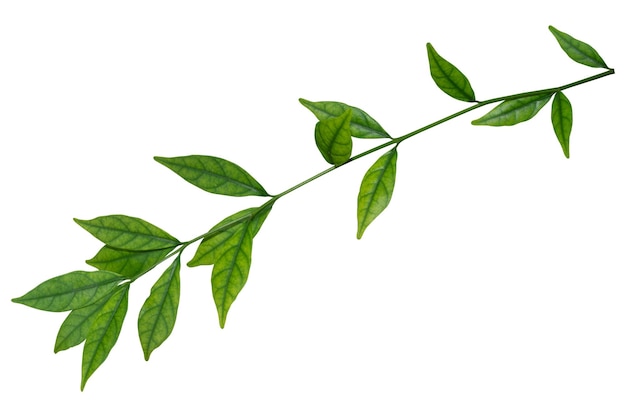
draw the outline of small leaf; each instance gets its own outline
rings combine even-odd
[[[565,157],[569,159],[569,140],[573,122],[573,115],[571,103],[563,93],[559,90],[556,94],[553,100],[552,107],[552,122],[555,133],[564,153]]]
[[[505,126],[509,126],[526,121],[534,117],[549,100],[552,94],[539,94],[517,99],[507,100],[501,103],[482,117],[471,122],[474,125]]]
[[[104,246],[93,258],[86,261],[86,263],[98,269],[117,273],[128,278],[132,278],[140,276],[151,269],[162,261],[169,253],[173,249],[169,248],[147,251],[131,251],[113,248],[109,246]]]
[[[129,285],[128,283],[121,286],[110,298],[103,306],[88,332],[83,351],[82,368],[81,392],[83,390],[89,378],[106,359],[117,341],[127,310]]]
[[[374,119],[361,109],[339,102],[329,101],[312,102],[301,98],[300,103],[307,108],[321,121],[333,117],[337,117],[343,114],[348,109],[352,110],[352,113],[350,122],[351,136],[358,138],[389,138],[391,137]]]
[[[360,188],[357,204],[357,215],[358,225],[357,238],[360,239],[366,229],[372,222],[388,205],[391,199],[395,183],[396,173],[397,151],[395,147],[380,157],[369,169],[364,176]]]
[[[453,65],[438,54],[432,45],[428,42],[427,47],[427,51],[431,76],[438,87],[445,93],[454,98],[462,101],[471,102],[475,102],[475,94],[466,76]]]
[[[190,183],[210,193],[232,196],[270,196],[263,187],[247,172],[242,168],[231,162],[217,157],[197,155],[169,158],[161,157],[153,157],[156,161],[169,168]]]
[[[45,281],[21,297],[15,298],[11,301],[26,305],[37,309],[56,312],[74,310],[94,303],[114,289],[127,278],[118,274],[107,271],[74,271]]]
[[[555,37],[561,47],[571,59],[581,64],[592,67],[609,69],[607,65],[594,48],[587,44],[565,33],[558,30],[552,26],[549,26],[549,29]]]
[[[342,115],[322,120],[317,123],[315,127],[315,138],[316,144],[322,155],[327,162],[334,165],[339,165],[349,160],[352,150],[352,140],[350,132],[350,127],[351,109],[347,109]]]
[[[151,289],[151,293],[144,303],[139,314],[138,325],[139,335],[144,354],[145,360],[148,361],[152,351],[158,347],[168,338],[172,331],[176,320],[180,294],[180,253],[171,265],[161,276]]]
[[[118,249],[137,251],[147,251],[174,247],[180,244],[178,240],[166,232],[154,225],[142,219],[123,215],[110,215],[95,218],[91,220],[84,220],[75,219],[73,220],[99,240],[111,247]]]

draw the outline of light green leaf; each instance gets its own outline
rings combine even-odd
[[[339,102],[329,101],[312,102],[301,98],[300,103],[307,108],[321,121],[329,118],[341,116],[346,110],[350,109],[352,113],[350,122],[351,136],[358,138],[390,138],[390,135],[374,119],[361,109]]]
[[[569,140],[573,122],[573,115],[571,103],[563,93],[559,90],[554,97],[552,105],[552,122],[555,133],[564,153],[565,157],[569,159]]]
[[[140,276],[151,269],[163,260],[173,248],[160,249],[148,251],[131,251],[113,248],[109,246],[104,246],[93,258],[86,261],[86,263],[100,270],[115,272],[125,277],[132,278]]]
[[[609,69],[607,65],[595,49],[586,43],[574,38],[567,34],[558,30],[552,26],[549,26],[549,29],[556,39],[561,47],[571,59],[581,64],[592,67]]]
[[[128,304],[128,297],[129,285],[128,283],[121,286],[110,298],[103,306],[88,332],[83,350],[82,369],[81,392],[83,390],[89,378],[106,359],[118,339],[127,310]]]
[[[357,238],[360,239],[366,229],[379,214],[381,214],[388,205],[391,199],[395,183],[396,173],[397,151],[395,147],[392,150],[382,155],[369,169],[364,176],[360,188],[357,204],[357,217],[358,225]]]
[[[111,247],[118,249],[137,251],[145,251],[175,247],[181,243],[178,240],[166,232],[154,225],[142,219],[123,215],[110,215],[95,218],[91,220],[84,220],[75,219],[73,220],[99,240]]]
[[[431,44],[427,42],[427,51],[431,75],[435,83],[443,92],[456,99],[468,102],[475,102],[475,94],[468,80],[464,74],[453,65],[439,55]]]
[[[552,94],[539,94],[517,99],[507,100],[501,103],[482,117],[471,122],[474,125],[505,126],[509,126],[526,121],[534,117],[549,100]]]
[[[159,279],[152,288],[149,296],[144,303],[139,314],[138,323],[139,335],[146,362],[148,360],[153,350],[160,346],[169,336],[173,329],[176,319],[179,302],[180,292],[180,253],[169,268],[165,270]]]
[[[350,127],[351,109],[348,109],[338,117],[333,117],[321,120],[315,125],[315,139],[317,147],[326,161],[331,164],[335,165],[339,165],[349,160],[352,150],[352,140],[350,132]]]
[[[168,158],[162,157],[153,157],[156,161],[169,168],[190,183],[210,193],[232,196],[270,196],[263,187],[247,172],[242,168],[231,162],[217,157],[198,155],[192,155],[188,156]]]
[[[107,271],[74,271],[45,281],[21,297],[15,298],[11,301],[26,305],[37,309],[56,312],[74,310],[94,303],[114,289],[127,278],[118,274]]]

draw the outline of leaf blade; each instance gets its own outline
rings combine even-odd
[[[537,114],[549,100],[552,94],[538,94],[535,95],[504,101],[479,119],[472,121],[472,125],[505,126],[511,126],[529,120]]]
[[[427,43],[427,52],[429,63],[431,76],[435,83],[443,92],[456,99],[467,102],[475,102],[475,94],[467,77],[456,67],[448,61],[441,57],[430,43]]]
[[[573,123],[573,113],[571,104],[567,97],[560,91],[555,94],[552,105],[551,119],[552,119],[553,128],[566,158],[570,158],[569,147],[569,141]]]
[[[588,44],[577,39],[566,33],[560,31],[552,26],[548,27],[565,53],[573,60],[578,63],[588,66],[598,68],[604,68],[608,69],[608,66],[595,49]]]
[[[138,277],[151,269],[163,260],[170,253],[171,248],[162,249],[147,251],[131,251],[113,248],[109,246],[103,246],[100,250],[94,257],[86,261],[87,264],[98,269],[117,273],[125,277],[130,278]]]
[[[352,110],[348,109],[338,117],[333,117],[322,120],[317,123],[315,127],[315,142],[321,154],[328,163],[335,165],[339,165],[349,160],[352,150],[352,139],[350,131],[350,121]]]

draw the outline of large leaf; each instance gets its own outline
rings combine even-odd
[[[317,147],[326,161],[331,164],[335,165],[339,165],[349,160],[352,150],[352,140],[350,130],[350,121],[352,110],[348,109],[339,116],[325,119],[318,122],[315,127],[315,139]]]
[[[443,92],[456,99],[468,102],[475,102],[475,95],[469,81],[465,75],[453,65],[439,55],[431,44],[427,42],[427,51],[431,75],[435,83]]]
[[[598,68],[608,68],[607,64],[604,61],[595,49],[588,44],[573,37],[566,33],[562,32],[549,25],[549,29],[556,39],[561,47],[571,59],[581,64]]]
[[[396,173],[397,151],[395,147],[392,150],[382,155],[369,169],[364,176],[359,191],[357,205],[357,223],[358,225],[357,238],[361,238],[365,230],[372,222],[388,205],[391,199],[395,183]]]
[[[231,162],[221,158],[211,156],[195,155],[169,158],[163,157],[153,157],[156,161],[169,168],[190,183],[210,193],[232,196],[270,196],[263,187],[247,172],[239,166]]]
[[[81,392],[83,390],[89,378],[106,359],[118,339],[127,310],[128,304],[128,298],[129,284],[127,283],[118,289],[103,306],[90,328],[87,335],[83,351],[82,366]]]
[[[13,302],[20,303],[37,309],[56,312],[74,310],[94,303],[114,289],[127,278],[116,273],[105,271],[74,271],[45,281],[21,297],[12,299]]]
[[[151,293],[144,303],[139,314],[138,323],[139,336],[146,362],[148,360],[153,350],[160,346],[169,336],[173,329],[176,319],[178,309],[180,293],[180,255],[175,258],[173,263],[164,272],[151,289]]]
[[[569,148],[569,142],[573,121],[573,115],[571,103],[563,93],[559,90],[553,98],[551,117],[554,130],[566,158],[570,157]]]
[[[84,220],[75,219],[73,220],[99,240],[111,247],[118,249],[137,251],[147,251],[167,248],[171,248],[181,243],[178,240],[163,230],[152,224],[142,219],[124,215],[110,215],[95,218],[91,220]]]
[[[109,246],[104,246],[93,258],[86,261],[86,263],[100,270],[104,270],[114,272],[129,278],[138,277],[151,269],[162,261],[173,248],[160,249],[148,251],[131,251],[113,248]]]
[[[307,108],[321,121],[333,117],[337,117],[343,114],[348,108],[352,111],[350,123],[351,136],[358,138],[390,138],[390,135],[382,128],[378,122],[361,109],[340,102],[328,101],[313,102],[300,98],[300,103]]]
[[[540,94],[521,98],[504,101],[482,117],[471,122],[474,125],[504,126],[509,126],[526,121],[534,117],[549,100],[552,94]]]

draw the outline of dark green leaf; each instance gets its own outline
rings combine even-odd
[[[118,339],[127,310],[128,304],[128,295],[129,285],[128,283],[121,286],[110,298],[103,306],[88,332],[83,350],[81,392],[84,388],[86,383],[90,377],[105,360]]]
[[[327,162],[334,165],[339,165],[345,162],[350,158],[352,150],[352,140],[350,130],[351,109],[347,109],[344,113],[337,117],[333,117],[321,120],[315,125],[315,138],[316,144],[322,155]]]
[[[21,297],[13,298],[13,302],[20,303],[41,310],[58,312],[77,309],[94,303],[118,286],[126,278],[115,273],[107,271],[74,271],[45,281]]]
[[[556,94],[553,100],[552,107],[552,122],[555,133],[566,158],[569,158],[569,140],[573,122],[573,115],[571,103],[563,93],[559,91]]]
[[[549,100],[552,94],[540,94],[511,100],[507,100],[501,103],[485,115],[477,120],[472,121],[472,125],[506,126],[510,126],[533,118]]]
[[[304,99],[299,99],[300,103],[310,110],[320,121],[333,117],[337,117],[343,114],[348,109],[352,110],[352,113],[350,122],[351,136],[358,138],[390,138],[390,135],[374,119],[361,109],[339,102],[329,101],[312,102]]]
[[[561,47],[571,59],[581,64],[598,68],[608,68],[608,66],[593,47],[565,33],[558,30],[552,26],[549,26],[549,29],[555,37]]]
[[[242,168],[231,162],[217,157],[197,155],[169,158],[161,157],[153,157],[156,161],[169,168],[190,183],[210,193],[232,196],[270,196],[263,187],[247,172]]]
[[[181,243],[178,240],[166,232],[152,224],[142,219],[123,215],[110,215],[95,218],[91,220],[84,220],[75,219],[73,220],[99,240],[111,247],[118,249],[137,251],[147,251],[167,248],[171,248]]]
[[[163,260],[173,248],[160,249],[149,251],[130,251],[104,246],[93,258],[86,261],[86,263],[100,270],[104,270],[114,272],[129,278],[138,277],[151,269]]]
[[[391,199],[395,183],[396,173],[397,150],[394,148],[380,157],[369,169],[364,176],[360,188],[357,205],[357,216],[358,224],[357,239],[361,238],[365,230],[372,222],[388,205]]]
[[[169,336],[173,329],[176,319],[179,302],[180,292],[180,254],[154,285],[149,296],[144,303],[139,314],[138,323],[139,335],[144,354],[145,360],[148,360],[153,350],[160,346]]]
[[[475,102],[475,94],[466,76],[453,65],[438,54],[432,45],[428,42],[427,47],[427,51],[431,75],[435,83],[443,92],[456,99],[468,102]]]

